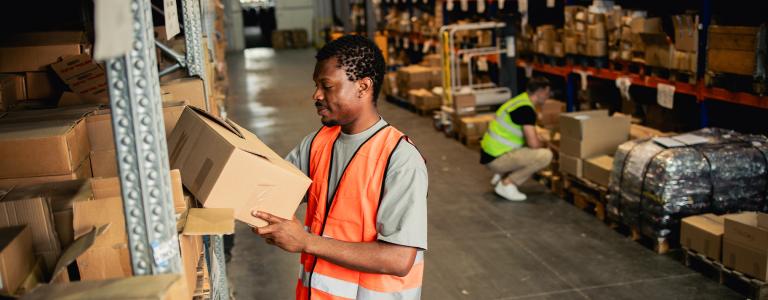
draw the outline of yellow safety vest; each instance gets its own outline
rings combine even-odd
[[[533,104],[530,100],[527,92],[521,94],[510,100],[503,105],[497,110],[495,119],[490,122],[488,130],[484,135],[481,144],[482,149],[490,155],[496,157],[513,150],[523,147],[525,144],[525,138],[523,132],[523,126],[515,123],[511,120],[510,113],[519,108],[524,106],[528,106],[536,110]]]

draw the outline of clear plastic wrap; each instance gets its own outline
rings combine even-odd
[[[708,128],[689,133],[707,140],[703,143],[689,146],[667,148],[652,140],[636,140],[622,144],[615,154],[613,171],[611,177],[607,202],[608,217],[614,218],[619,217],[624,224],[638,227],[644,235],[652,237],[667,237],[678,233],[680,220],[686,216],[710,212],[723,213],[750,210],[765,211],[768,200],[768,138],[759,135],[749,136],[722,129]]]

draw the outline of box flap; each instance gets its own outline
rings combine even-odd
[[[714,235],[724,235],[724,216],[717,216],[713,214],[703,214],[684,218],[683,222],[691,225],[699,229],[707,232]]]
[[[234,209],[230,208],[190,208],[187,212],[185,224],[181,234],[188,235],[206,235],[229,234],[234,234]]]
[[[44,285],[36,289],[31,293],[24,296],[24,300],[63,299],[80,299],[103,300],[134,299],[161,300],[182,299],[182,295],[186,294],[185,285],[183,284],[182,275],[176,274],[166,274],[164,275],[155,275],[139,276],[117,279],[90,281],[82,281],[59,284],[54,284]]]
[[[245,138],[242,133],[235,125],[234,127],[232,122],[228,120],[223,120],[217,117],[210,114],[204,110],[193,106],[186,106],[190,109],[194,111],[199,115],[225,128],[233,134],[241,138]]]
[[[588,159],[589,164],[590,164],[604,170],[611,170],[613,167],[613,162],[614,160],[612,156],[606,155],[602,155],[600,156]]]
[[[75,261],[79,256],[86,252],[89,248],[93,246],[97,237],[101,236],[105,231],[109,229],[110,224],[106,224],[98,227],[98,228],[94,226],[89,232],[77,239],[62,253],[53,271],[51,278],[56,278],[60,272],[65,272],[68,265]]]

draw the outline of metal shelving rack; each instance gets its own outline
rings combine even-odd
[[[127,55],[106,60],[107,77],[120,181],[124,203],[125,219],[134,276],[182,272],[169,173],[168,153],[164,130],[157,59],[154,48],[156,44],[164,51],[169,50],[153,39],[152,6],[150,0],[132,0],[130,5],[133,15],[132,24],[134,39],[131,51]],[[207,100],[208,94],[202,51],[203,16],[211,16],[200,11],[207,7],[207,0],[182,0],[184,36],[187,49],[185,57],[172,53],[178,62],[174,69],[185,67],[191,76],[199,76],[204,80]],[[205,256],[211,280],[211,299],[229,299],[229,291],[226,275],[222,236],[215,235],[205,239]],[[206,106],[210,106],[210,101],[206,101]]]

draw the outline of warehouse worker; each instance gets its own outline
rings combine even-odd
[[[424,266],[423,253],[427,247],[427,217],[426,202],[428,178],[425,162],[416,148],[405,135],[383,120],[377,111],[376,100],[383,82],[385,65],[381,52],[375,44],[362,36],[345,36],[325,45],[317,54],[313,79],[316,86],[313,99],[323,126],[315,133],[310,134],[287,156],[287,160],[293,163],[313,180],[307,195],[307,209],[304,225],[297,220],[286,220],[266,213],[256,212],[255,216],[267,221],[270,225],[253,230],[269,243],[290,252],[301,253],[301,270],[296,291],[296,299],[419,299]]]
[[[497,194],[510,201],[522,201],[526,199],[526,195],[520,192],[517,187],[529,179],[533,174],[549,165],[552,159],[552,152],[544,146],[536,131],[535,127],[537,116],[534,105],[542,105],[550,95],[550,85],[548,79],[541,77],[537,77],[529,80],[526,91],[505,103],[497,110],[495,119],[490,122],[488,129],[481,140],[481,163],[485,165],[495,173],[492,183]]]

